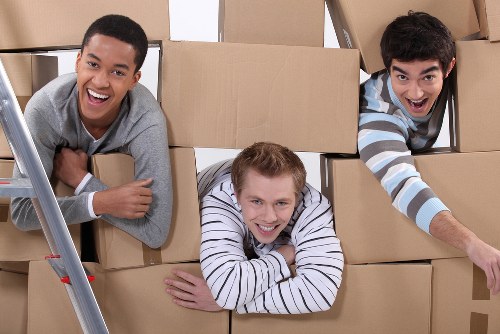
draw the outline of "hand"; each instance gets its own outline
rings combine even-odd
[[[73,188],[77,187],[88,172],[87,167],[88,157],[86,153],[80,149],[74,150],[67,148],[63,148],[60,152],[55,154],[53,168],[53,172],[54,176],[67,185]]]
[[[495,294],[500,293],[500,251],[492,247],[481,240],[471,231],[463,225],[459,223],[453,215],[448,211],[442,211],[433,218],[429,230],[431,235],[467,253],[470,260],[485,272],[487,279],[487,287]]]
[[[128,183],[121,186],[110,188],[106,190],[97,192],[94,194],[93,203],[93,209],[96,215],[109,214],[115,217],[121,218],[132,219],[140,218],[144,217],[152,201],[152,190],[146,186],[151,184],[152,180],[151,178],[143,180],[139,180]]]
[[[291,245],[284,245],[277,249],[277,253],[278,252],[284,257],[286,262],[289,266],[295,262],[295,247]]]
[[[500,251],[487,244],[480,239],[476,238],[469,244],[466,250],[470,260],[483,270],[485,272],[487,279],[487,286],[491,291],[493,295],[494,295],[500,292]]]
[[[187,308],[213,312],[224,310],[218,305],[217,305],[205,280],[201,278],[180,270],[173,270],[173,274],[182,279],[183,280],[170,279],[168,278],[164,281],[167,286],[166,292],[174,297],[173,302],[178,305]],[[173,289],[168,286],[176,288],[177,289]]]

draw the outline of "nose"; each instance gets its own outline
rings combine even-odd
[[[414,100],[418,100],[424,96],[424,92],[421,88],[418,82],[412,82],[408,90],[408,96],[409,98]]]
[[[271,223],[276,221],[277,220],[277,216],[274,208],[272,205],[268,205],[266,206],[265,206],[263,215],[262,219],[267,223]]]
[[[106,88],[109,86],[109,82],[108,75],[105,71],[101,70],[102,71],[97,71],[94,76],[92,81],[96,86],[96,88]]]

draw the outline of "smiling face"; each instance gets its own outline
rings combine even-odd
[[[135,50],[131,45],[112,37],[96,34],[90,38],[82,53],[78,53],[76,65],[78,92],[78,106],[81,119],[87,130],[97,139],[101,137],[116,118],[120,110],[121,103],[127,92],[133,88],[139,80],[141,75],[139,71],[135,73],[136,66],[134,62]]]
[[[296,201],[295,192],[295,188],[292,176],[288,174],[272,177],[263,176],[253,169],[249,169],[245,177],[242,189],[237,196],[238,201],[241,207],[244,221],[252,234],[259,242],[266,244],[273,242],[287,225],[290,220],[293,213]]]
[[[427,115],[441,92],[443,85],[443,81],[450,73],[455,63],[454,59],[444,74],[442,68],[438,60],[417,60],[409,62],[403,62],[393,59],[390,68],[390,72],[392,87],[397,97],[409,113],[414,117],[423,117]]]

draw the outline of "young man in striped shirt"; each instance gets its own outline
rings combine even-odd
[[[421,178],[415,167],[411,152],[420,152],[429,149],[435,142],[440,132],[447,100],[450,94],[449,75],[455,64],[455,47],[450,31],[437,19],[425,13],[410,12],[408,15],[399,17],[389,24],[384,33],[380,45],[386,70],[374,74],[361,86],[358,147],[361,158],[378,179],[392,199],[393,204],[397,209],[415,222],[421,229],[435,237],[465,252],[474,263],[485,271],[487,278],[487,287],[495,294],[500,292],[500,252],[482,241],[471,231],[457,221],[448,209]]]
[[[185,307],[211,311],[223,309],[235,310],[239,313],[258,313],[295,314],[329,310],[335,300],[340,283],[343,266],[343,256],[339,241],[335,236],[332,206],[324,196],[305,182],[306,172],[302,163],[296,154],[281,145],[260,142],[244,149],[234,161],[230,160],[216,164],[201,172],[198,177],[202,231],[202,238],[200,255],[201,267],[205,280],[180,271],[174,273],[185,281],[167,279],[165,283],[178,289],[167,288],[167,292],[174,297],[174,302]],[[297,274],[292,274],[290,267],[295,262]]]

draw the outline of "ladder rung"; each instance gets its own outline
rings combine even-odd
[[[0,178],[0,197],[26,197],[33,198],[37,196],[32,186],[31,181],[27,178],[21,178],[17,179],[13,178]]]

